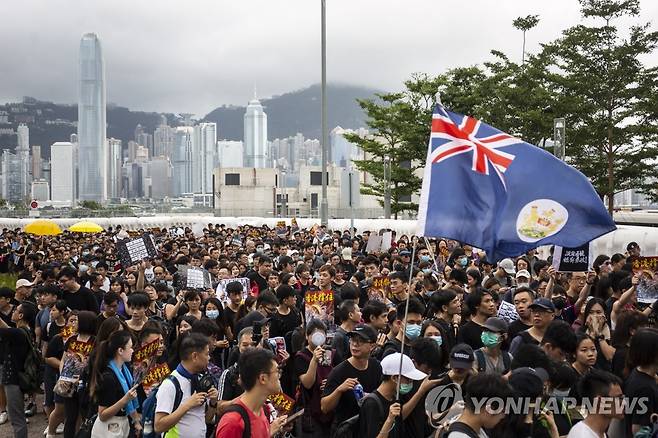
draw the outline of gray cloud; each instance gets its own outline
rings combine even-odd
[[[3,22],[0,33],[0,101],[16,100],[25,95],[60,102],[76,102],[77,52],[81,35],[86,32],[97,32],[103,44],[109,101],[135,109],[203,114],[221,104],[244,104],[251,97],[255,84],[261,97],[282,93],[320,81],[320,0],[229,0],[149,1],[119,0],[96,2],[81,0],[22,0],[3,2]],[[438,0],[328,0],[328,80],[366,85],[395,91],[412,72],[438,73],[450,67],[480,63],[488,58],[490,49],[501,49],[515,60],[521,56],[521,35],[510,23],[519,15],[540,14],[540,25],[528,34],[528,51],[536,50],[540,42],[552,40],[564,29],[580,21],[578,2],[574,0],[534,1],[522,0],[449,2]],[[643,0],[640,20],[647,21],[658,16],[658,2]],[[658,55],[654,54],[648,61],[656,65]]]

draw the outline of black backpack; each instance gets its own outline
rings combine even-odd
[[[250,438],[251,436],[250,418],[246,410],[242,405],[236,404],[232,404],[225,410],[224,414],[231,412],[235,412],[239,413],[244,423],[244,429],[242,434],[242,438]]]
[[[27,393],[40,392],[40,386],[43,381],[43,364],[42,357],[32,339],[30,332],[26,329],[19,329],[24,332],[28,346],[28,349],[23,366],[23,370],[17,372],[19,387],[23,393]]]
[[[360,414],[358,414],[345,420],[339,424],[332,438],[358,438],[359,432],[359,422]],[[385,412],[383,404],[379,398],[375,393],[371,393],[361,400],[361,405],[367,398],[371,398],[375,400],[378,406],[379,412]]]
[[[441,435],[441,438],[447,438],[451,432],[458,432],[462,433],[466,435],[470,438],[479,438],[479,434],[475,432],[472,428],[465,424],[458,421],[453,423],[449,426],[448,430]]]

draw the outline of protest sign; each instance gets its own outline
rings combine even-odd
[[[72,336],[77,333],[77,330],[75,326],[69,325],[67,325],[61,330],[60,335],[63,341],[65,342]]]
[[[391,247],[392,239],[392,233],[391,231],[387,231],[382,234],[382,239],[380,251],[384,252],[388,251]]]
[[[293,217],[291,221],[291,232],[294,232],[292,233],[299,231],[300,228],[295,217]]]
[[[59,379],[66,382],[77,382],[79,379],[88,362],[90,354],[94,346],[93,339],[85,342],[76,340],[67,341],[66,345],[66,349],[62,358],[62,367]]]
[[[592,268],[593,258],[592,243],[590,242],[575,248],[570,248],[558,246],[554,247],[552,266],[557,272],[587,272]]]
[[[186,288],[190,289],[205,290],[211,287],[211,280],[209,272],[205,269],[193,267],[188,267],[184,274],[186,279],[184,285],[185,283]]]
[[[371,253],[380,252],[382,247],[382,236],[381,236],[377,234],[372,234],[372,232],[368,239],[368,242],[366,248],[366,253],[371,254]]]
[[[390,293],[390,279],[386,276],[378,276],[373,278],[371,283],[367,290],[368,292],[368,300],[375,300],[385,302],[387,297],[389,297]]]
[[[249,293],[250,287],[250,279],[242,277],[240,278],[231,278],[219,280],[219,282],[216,288],[216,297],[225,305],[229,304],[230,300],[226,291],[226,287],[229,283],[233,282],[237,282],[241,283],[243,289],[242,292],[242,302],[246,299]]]
[[[651,257],[638,257],[632,261],[633,271],[636,275],[640,275],[640,280],[636,288],[637,301],[641,303],[650,304],[654,302],[658,299],[658,257],[655,256]]]
[[[148,396],[153,388],[161,383],[171,372],[167,362],[159,364],[155,364],[149,368],[147,372],[142,381],[142,386],[147,396]]]
[[[277,236],[281,237],[286,235],[288,231],[286,225],[285,221],[277,221],[276,226],[276,232]]]
[[[126,267],[142,261],[147,258],[152,258],[157,256],[157,250],[154,244],[152,237],[149,233],[147,233],[137,238],[130,240],[122,240],[117,242],[116,246],[118,255],[121,262],[122,266]]]
[[[319,319],[323,321],[327,327],[334,325],[334,298],[333,291],[307,291],[305,295],[305,312],[306,324],[313,319]]]
[[[295,403],[294,399],[284,393],[280,392],[270,396],[269,399],[273,406],[276,410],[279,416],[286,415],[290,414],[294,407]]]
[[[519,318],[519,316],[514,305],[504,300],[500,303],[498,311],[497,316],[505,320],[509,323],[513,322]]]
[[[163,347],[160,339],[157,339],[147,344],[143,345],[133,353],[132,362],[132,366],[133,382],[139,382],[144,379],[153,365],[158,355],[158,351]]]

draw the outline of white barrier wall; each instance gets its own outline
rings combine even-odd
[[[190,227],[209,224],[224,224],[230,227],[245,225],[275,227],[277,222],[285,219],[254,217],[227,217],[180,215],[178,216],[121,217],[111,218],[58,218],[53,220],[64,229],[81,220],[88,220],[105,227],[121,225],[123,229],[131,230],[155,227]],[[594,251],[596,255],[601,254],[611,255],[617,252],[625,253],[628,242],[635,241],[641,246],[643,255],[658,255],[658,227],[629,226],[620,225],[617,230],[599,238],[594,241]],[[408,236],[415,233],[416,220],[355,219],[354,224],[359,234],[365,231],[377,231],[383,228],[388,228],[397,232],[398,237],[403,234]],[[36,219],[32,218],[17,219],[10,218],[0,218],[0,228],[21,228]],[[329,228],[333,230],[348,230],[350,225],[350,219],[329,219]],[[309,228],[318,223],[320,219],[310,218],[300,218],[296,221],[301,228]],[[287,218],[285,224],[290,225],[291,220]]]

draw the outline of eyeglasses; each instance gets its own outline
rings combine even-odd
[[[356,346],[360,346],[366,344],[370,344],[371,342],[365,340],[360,338],[355,337],[351,337],[348,341]]]

